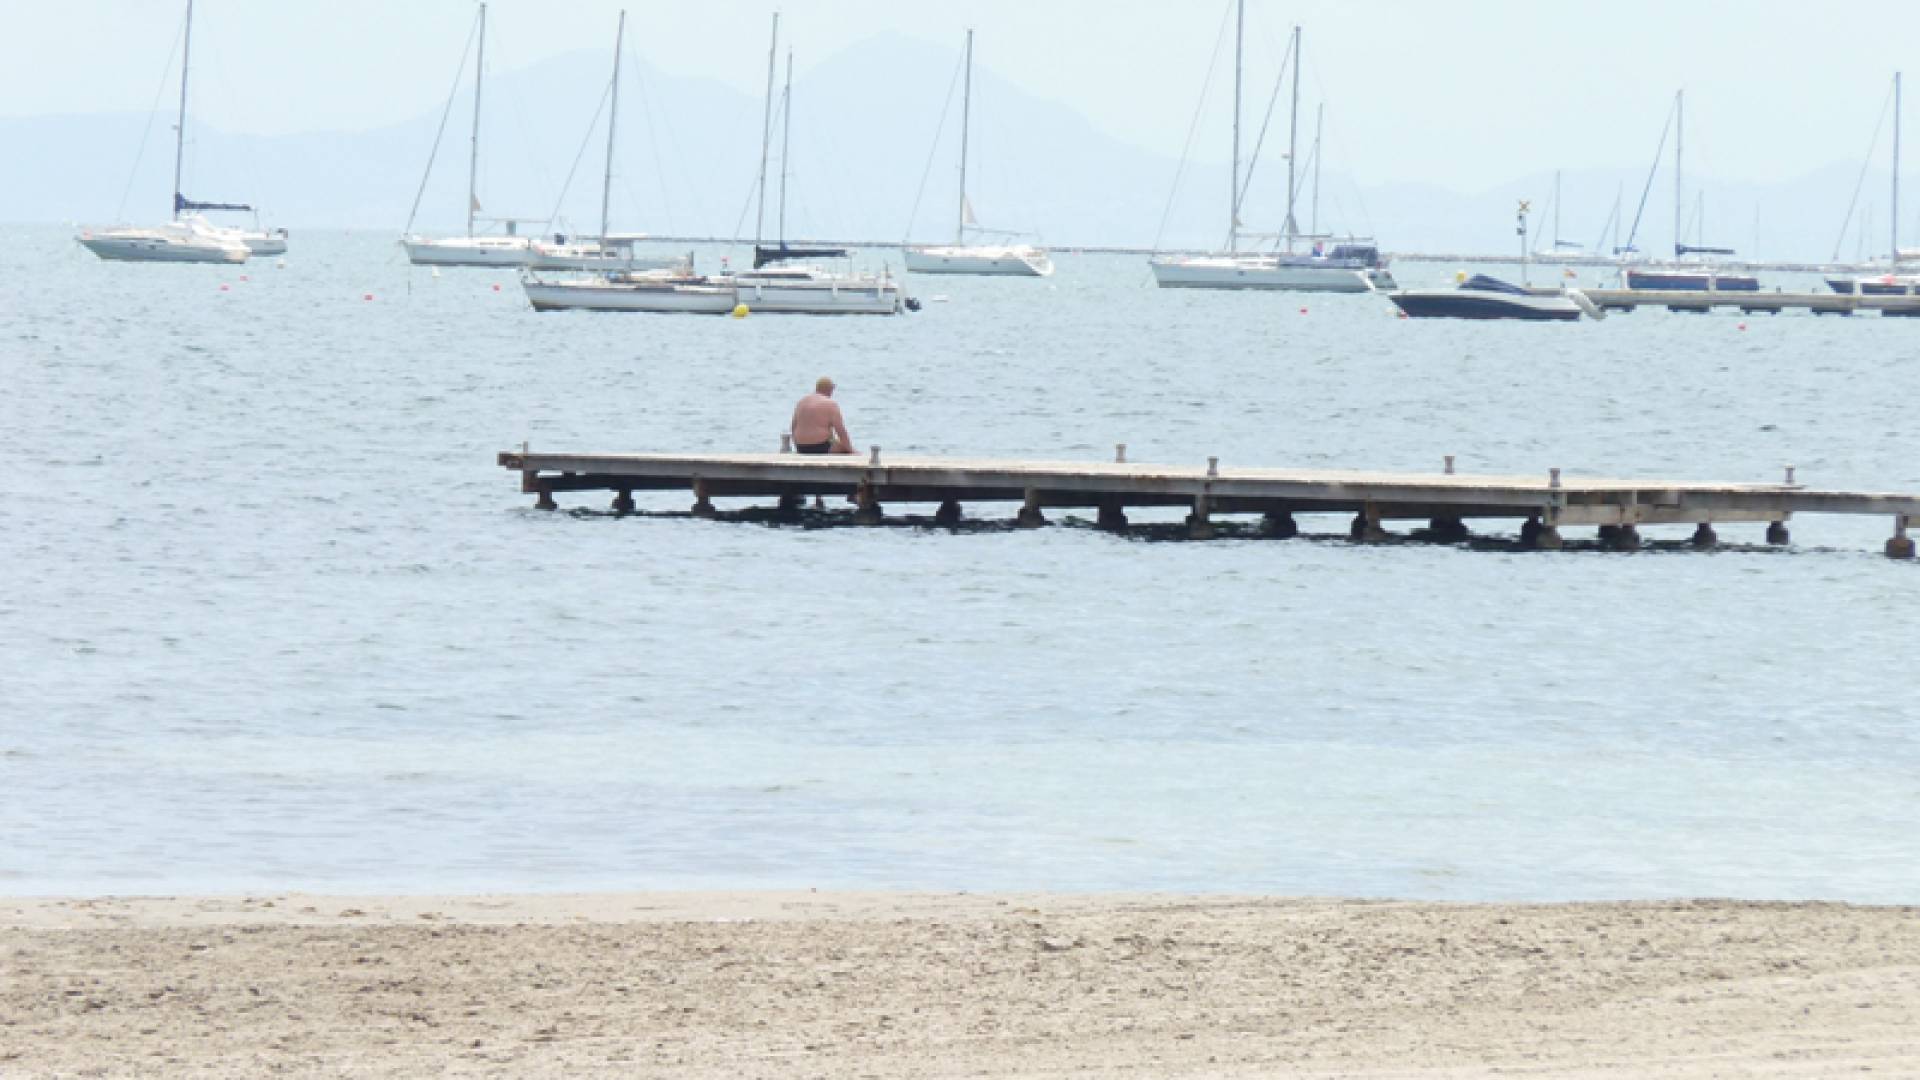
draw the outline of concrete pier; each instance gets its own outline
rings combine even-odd
[[[536,453],[525,450],[500,452],[497,464],[516,473],[539,509],[558,509],[558,494],[587,491],[615,491],[615,510],[630,513],[633,492],[678,490],[690,496],[694,515],[713,516],[716,499],[765,500],[793,514],[807,497],[852,497],[858,524],[880,524],[885,504],[936,504],[936,524],[956,525],[966,503],[1013,503],[1020,527],[1043,528],[1049,508],[1093,510],[1104,530],[1125,530],[1129,508],[1186,508],[1189,535],[1201,540],[1215,535],[1219,517],[1259,514],[1262,535],[1284,538],[1298,533],[1294,515],[1304,513],[1351,514],[1350,536],[1359,543],[1391,541],[1390,522],[1424,522],[1431,538],[1453,543],[1467,537],[1467,521],[1504,519],[1518,523],[1522,544],[1544,550],[1563,547],[1562,528],[1600,526],[1602,545],[1626,551],[1640,547],[1642,525],[1694,525],[1693,546],[1709,549],[1721,541],[1715,526],[1745,523],[1765,526],[1767,543],[1787,543],[1786,521],[1797,514],[1882,515],[1893,523],[1886,555],[1911,559],[1915,544],[1907,532],[1920,516],[1920,494],[1813,489],[1788,479],[1785,483],[1710,483],[1566,476],[1557,468],[1531,476],[1468,475],[1437,469],[1431,473],[1229,467],[1215,460],[1190,466],[1127,462],[1062,462],[949,458],[806,456],[790,454],[644,454]]]
[[[1751,314],[1778,314],[1785,311],[1804,311],[1825,315],[1850,315],[1856,312],[1877,311],[1883,316],[1920,317],[1920,296],[1890,295],[1846,295],[1829,292],[1698,291],[1610,288],[1582,288],[1582,292],[1597,306],[1606,311],[1631,311],[1641,307],[1665,307],[1670,310],[1703,312],[1718,309],[1729,309]]]

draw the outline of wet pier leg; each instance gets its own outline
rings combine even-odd
[[[1895,519],[1895,535],[1887,541],[1885,552],[1888,557],[1898,559],[1914,559],[1916,552],[1915,541],[1907,534],[1912,522],[1908,516],[1900,516]]]
[[[1453,517],[1442,517],[1430,519],[1428,532],[1430,540],[1437,543],[1453,544],[1467,542],[1471,537],[1471,533],[1462,519]]]
[[[1128,519],[1125,513],[1123,504],[1116,500],[1108,500],[1102,502],[1098,509],[1096,527],[1102,530],[1113,532],[1124,532],[1128,527]]]
[[[1016,526],[1025,529],[1039,528],[1047,524],[1040,503],[1040,493],[1035,489],[1026,489],[1024,503],[1016,516]]]
[[[695,502],[690,512],[695,518],[713,518],[716,514],[716,509],[710,500],[706,483],[701,480],[694,480],[692,488],[695,498]]]
[[[962,507],[958,501],[949,499],[941,502],[934,516],[934,525],[938,527],[952,528],[958,526],[962,517]]]
[[[1522,544],[1527,547],[1539,550],[1561,550],[1564,546],[1564,542],[1557,528],[1544,524],[1539,517],[1531,517],[1522,526],[1520,536]]]
[[[877,495],[871,483],[864,480],[860,484],[855,496],[856,508],[853,518],[854,523],[859,525],[876,526],[882,523],[883,516],[882,509],[877,500]]]
[[[1770,523],[1766,531],[1765,540],[1769,545],[1780,546],[1787,545],[1790,541],[1790,532],[1784,521],[1775,521]]]
[[[1269,538],[1284,539],[1297,537],[1299,532],[1298,526],[1291,512],[1282,510],[1280,511],[1269,511],[1263,516],[1261,530],[1262,535]]]
[[[1378,507],[1368,502],[1356,515],[1350,527],[1350,538],[1357,543],[1380,543],[1390,539],[1390,534],[1381,526]]]
[[[635,504],[630,490],[618,490],[611,504],[611,510],[616,514],[624,515],[633,513],[635,509]]]
[[[1199,495],[1194,498],[1192,509],[1187,520],[1189,538],[1196,540],[1210,540],[1216,538],[1217,532],[1210,518],[1210,498],[1205,495]]]
[[[1695,549],[1709,549],[1715,547],[1718,543],[1717,533],[1708,522],[1702,522],[1697,525],[1690,542]]]

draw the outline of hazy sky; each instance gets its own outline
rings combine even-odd
[[[1249,0],[1249,109],[1265,105],[1288,26],[1306,27],[1305,95],[1328,100],[1329,160],[1365,184],[1411,179],[1469,191],[1554,167],[1642,166],[1650,158],[1675,87],[1686,86],[1689,172],[1728,180],[1773,181],[1863,156],[1896,68],[1920,74],[1920,3],[1694,2],[1687,0],[1477,3],[1466,0]],[[1228,7],[1227,0],[794,0],[780,5],[762,0],[492,0],[488,68],[501,72],[569,51],[607,47],[618,10],[625,6],[635,49],[669,72],[708,75],[757,93],[764,75],[767,17],[778,6],[800,70],[874,34],[900,33],[955,47],[965,26],[977,29],[977,62],[1030,91],[1071,105],[1111,134],[1170,156],[1178,156]],[[200,0],[196,7],[194,112],[202,121],[230,131],[267,134],[377,127],[440,108],[475,10],[471,0]],[[147,109],[155,102],[184,6],[173,0],[72,0],[62,3],[7,2],[0,42],[0,114],[21,116]],[[1208,107],[1226,110],[1221,78]],[[1224,159],[1216,138],[1197,152]]]

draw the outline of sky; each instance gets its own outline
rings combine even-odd
[[[1643,168],[1651,159],[1676,87],[1686,87],[1688,171],[1736,182],[1773,183],[1866,154],[1895,69],[1920,71],[1920,3],[1614,0],[1604,4],[1409,0],[1248,0],[1247,111],[1264,108],[1289,26],[1305,27],[1304,97],[1328,102],[1328,160],[1365,185],[1409,181],[1472,192],[1551,168]],[[717,78],[757,95],[765,76],[767,19],[778,6],[799,72],[876,34],[896,33],[956,47],[967,26],[976,29],[976,62],[1031,93],[1075,108],[1104,131],[1151,152],[1179,157],[1210,65],[1230,9],[1226,0],[727,0],[644,4],[605,0],[493,0],[489,7],[488,69],[499,73],[609,42],[618,10],[628,9],[632,48],[669,72]],[[233,133],[270,134],[377,129],[441,107],[473,18],[471,0],[200,0],[196,6],[194,111],[200,121]],[[184,7],[174,0],[76,0],[55,4],[8,0],[0,44],[0,116],[146,111],[156,103]],[[1217,136],[1194,148],[1195,160],[1225,160],[1229,147]],[[1226,65],[1217,73],[1207,108],[1226,110]]]

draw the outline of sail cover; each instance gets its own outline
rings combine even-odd
[[[236,211],[253,211],[252,206],[245,204],[210,202],[201,202],[188,199],[183,194],[176,192],[174,199],[175,214],[187,211],[227,210]]]

